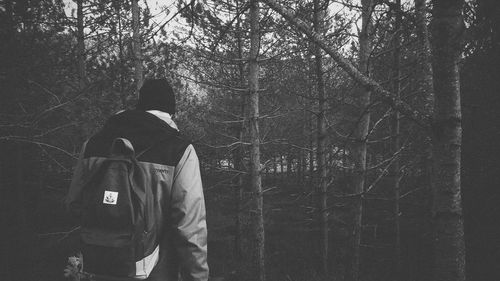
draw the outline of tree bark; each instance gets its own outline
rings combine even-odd
[[[287,177],[289,180],[292,176],[293,178],[293,156],[291,147],[288,147],[288,148],[286,159],[287,173]]]
[[[370,99],[371,93],[369,89],[360,85],[358,94],[356,98],[356,104],[359,114],[362,114],[353,133],[354,141],[352,145],[352,153],[354,168],[354,173],[352,181],[352,192],[360,195],[354,197],[352,203],[350,230],[349,252],[345,279],[349,281],[358,281],[360,274],[360,250],[362,219],[363,197],[361,194],[364,192],[366,165],[367,153],[367,137],[370,121],[370,112],[366,110],[370,103]],[[362,0],[362,17],[361,28],[359,34],[359,44],[358,67],[368,78],[369,74],[369,59],[371,48],[372,21],[371,19],[374,5],[373,0]]]
[[[304,163],[305,163],[304,158],[304,149],[301,148],[297,150],[298,155],[297,170],[297,181],[301,186],[303,183],[305,166]],[[303,123],[302,132],[304,133],[305,118]]]
[[[433,132],[433,160],[434,164],[433,205],[432,213],[434,232],[434,281],[452,280],[461,281],[465,280],[465,250],[461,195],[460,167],[461,163],[461,109],[460,102],[459,69],[458,63],[460,58],[464,25],[462,13],[464,0],[453,0],[437,1],[433,1],[432,39],[433,77],[435,98]]]
[[[243,220],[242,216],[244,181],[244,175],[242,172],[244,169],[243,159],[244,155],[244,149],[243,144],[239,144],[235,152],[238,160],[235,164],[239,173],[238,177],[238,184],[236,192],[236,206],[237,212],[235,218],[236,227],[234,251],[236,256],[240,259],[243,255]],[[245,77],[243,59],[243,44],[241,36],[241,26],[240,17],[238,17],[236,25],[237,29],[236,33],[238,58],[240,61],[238,65],[238,72],[241,85],[245,85]],[[238,125],[238,138],[241,143],[243,143],[245,134],[245,121]],[[243,92],[240,95],[240,113],[242,117],[245,116],[246,96]],[[236,1],[236,12],[239,11],[239,1]]]
[[[274,181],[277,181],[278,177],[278,170],[277,157],[274,153],[272,157],[273,161],[273,169],[274,177]]]
[[[258,59],[260,43],[259,8],[259,0],[251,0],[249,13],[250,25],[250,40],[249,63],[249,72],[248,79],[250,91],[249,94],[249,109],[250,135],[251,149],[250,153],[251,169],[251,183],[253,207],[251,213],[251,219],[253,226],[254,239],[252,261],[253,272],[256,274],[255,279],[261,281],[265,281],[265,259],[264,244],[265,238],[264,231],[263,208],[263,197],[261,181],[260,145],[259,124],[259,64]]]
[[[244,172],[243,174],[244,166],[243,160],[244,154],[244,149],[242,144],[239,144],[233,153],[233,155],[235,170],[239,173],[236,178],[235,185],[235,224],[234,247],[234,253],[236,258],[241,259],[243,255],[243,220],[242,216],[243,202],[244,180]],[[237,137],[242,143],[244,140],[244,129],[245,123],[241,122],[242,123],[237,124]],[[245,109],[245,98],[243,95],[239,98],[241,99],[240,108],[241,116],[243,116]],[[244,75],[242,67],[240,67],[240,74]]]
[[[393,280],[395,281],[402,280],[401,271],[401,254],[400,231],[400,182],[401,178],[400,171],[400,163],[399,158],[397,155],[389,169],[389,173],[393,192],[393,209],[394,231],[394,241],[393,264]],[[400,98],[400,64],[401,42],[401,23],[402,19],[401,10],[401,0],[396,0],[394,8],[394,32],[392,45],[393,45],[392,87],[392,91],[398,101]],[[394,112],[391,117],[391,152],[394,156],[400,149],[400,116],[399,112],[395,111]]]
[[[128,97],[127,93],[125,93],[124,89],[125,79],[125,75],[123,54],[124,52],[123,39],[122,32],[123,34],[122,22],[121,9],[121,5],[119,1],[118,1],[115,7],[115,12],[117,13],[118,21],[118,46],[119,52],[118,56],[119,62],[119,69],[118,73],[119,77],[119,93],[121,97],[121,100],[123,108],[127,108],[127,103]]]
[[[309,112],[307,121],[309,141],[309,174],[308,172],[309,178],[309,189],[314,193],[315,168],[315,152],[314,143],[315,139],[314,132],[315,131],[314,116],[313,111],[314,113],[314,87],[312,82],[309,87],[308,96],[308,101],[307,103]],[[309,71],[309,78],[311,82],[314,81],[314,62],[311,57],[308,57]],[[314,206],[313,197],[311,195],[311,206]],[[314,51],[313,49],[311,53]]]
[[[140,26],[140,9],[138,4],[138,0],[132,0],[132,44],[133,54],[134,68],[135,90],[135,94],[138,98],[140,88],[142,87],[143,81],[143,66],[141,45],[142,45],[141,41]]]
[[[280,183],[283,184],[284,182],[284,177],[285,179],[284,174],[285,174],[284,171],[284,156],[281,151],[279,155],[280,172]]]
[[[418,89],[426,99],[425,111],[431,115],[434,102],[432,72],[432,67],[430,53],[431,55],[428,29],[427,24],[427,13],[426,0],[414,0],[415,6],[416,28],[416,32],[418,40],[417,51],[418,65],[417,69],[418,83]]]
[[[234,153],[235,168],[239,174],[236,179],[235,194],[235,225],[234,248],[234,253],[237,258],[242,258],[242,251],[243,221],[242,214],[243,190],[244,178],[242,172],[244,168],[243,163],[243,146],[240,144]],[[243,129],[241,128],[238,133],[240,141],[243,141]],[[242,112],[245,105],[242,103]]]
[[[328,272],[328,223],[327,200],[327,173],[325,149],[326,145],[325,98],[325,86],[323,76],[323,60],[322,51],[318,45],[315,45],[313,50],[315,58],[315,73],[318,102],[317,123],[317,155],[319,178],[319,184],[317,188],[318,200],[317,206],[318,212],[318,221],[320,236],[320,245],[321,267],[322,273],[326,275]],[[325,12],[319,0],[314,0],[313,23],[313,27],[314,31],[320,34],[324,32],[324,22]]]
[[[77,54],[78,66],[79,88],[80,90],[84,89],[86,84],[87,79],[86,74],[86,62],[85,53],[84,30],[84,23],[83,4],[84,0],[77,0]]]

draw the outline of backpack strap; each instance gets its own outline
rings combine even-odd
[[[112,143],[109,154],[110,156],[114,156],[123,155],[137,159],[154,147],[159,144],[171,138],[172,137],[167,137],[169,138],[163,138],[152,145],[143,150],[136,154],[134,148],[132,144],[128,139],[124,138],[115,138]]]
[[[118,138],[114,139],[110,149],[110,156],[125,155],[125,156],[134,157],[135,155],[135,151],[133,146],[129,140],[124,138]]]
[[[163,142],[171,138],[172,137],[167,137],[169,138],[163,138],[156,142],[152,145],[148,147],[142,151],[136,154],[135,157],[137,159],[145,153],[147,152],[154,147]]]

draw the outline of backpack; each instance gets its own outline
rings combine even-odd
[[[95,167],[88,178],[82,192],[82,217],[81,232],[82,252],[85,263],[84,271],[94,277],[116,280],[125,279],[143,279],[147,278],[158,261],[159,257],[159,218],[155,217],[155,209],[153,193],[149,184],[151,175],[138,164],[137,158],[149,148],[136,156],[133,146],[129,140],[122,138],[117,138],[113,141],[108,157]]]

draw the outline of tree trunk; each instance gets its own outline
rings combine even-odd
[[[135,90],[135,94],[138,98],[140,88],[142,87],[143,81],[143,66],[141,45],[142,45],[141,41],[140,26],[140,9],[138,4],[138,0],[132,0],[132,44],[133,54],[134,68]]]
[[[304,156],[303,158],[304,152],[305,151],[301,148],[297,150],[298,155],[297,168],[297,175],[296,173],[297,179],[297,184],[298,182],[301,186],[303,182],[304,160]],[[304,119],[303,119],[304,121],[306,120]],[[303,130],[302,130],[303,132],[305,131]]]
[[[306,137],[308,134],[308,106],[309,100],[306,98],[302,98],[303,109],[302,114],[303,121],[302,124],[302,133],[304,137],[302,144],[303,148],[301,148],[299,152],[300,154],[300,172],[299,181],[304,191],[308,190],[307,189],[306,185],[307,165],[307,156],[308,154],[305,148],[308,144],[308,140],[310,140]]]
[[[418,39],[417,53],[418,63],[417,73],[418,77],[418,89],[426,99],[425,109],[428,114],[432,113],[432,109],[434,102],[432,72],[432,67],[430,55],[430,47],[428,30],[427,25],[427,13],[426,0],[414,0],[415,5],[416,27],[416,31]]]
[[[235,224],[234,247],[234,255],[239,259],[241,259],[243,255],[243,220],[242,216],[243,202],[244,180],[244,172],[243,174],[244,166],[243,162],[244,152],[243,144],[239,144],[237,148],[233,151],[234,167],[238,174],[236,178],[234,187],[235,191]],[[244,129],[245,123],[241,122],[236,124],[237,128],[236,129],[237,137],[242,143],[244,139]],[[244,95],[240,95],[240,101],[241,99],[240,108],[241,116],[243,116],[245,108],[245,99]],[[240,74],[243,75],[243,70],[241,66]]]
[[[15,200],[10,200],[12,197],[14,187],[7,181],[8,177],[8,167],[12,166],[7,159],[8,152],[11,150],[6,141],[0,141],[0,154],[2,157],[0,160],[0,220],[4,225],[2,228],[2,235],[0,235],[0,246],[2,250],[0,252],[0,262],[4,265],[0,267],[0,274],[5,281],[12,281],[14,274],[11,274],[12,266],[11,246],[14,235],[13,227],[15,219],[14,220]],[[5,22],[4,29],[5,35],[3,43],[5,45],[7,52],[11,52],[15,36],[15,27],[13,19],[14,15],[13,6],[14,5],[13,0],[4,1],[4,17]],[[7,65],[10,66],[11,62]]]
[[[308,167],[309,173],[308,172],[309,178],[309,183],[310,187],[308,188],[312,191],[313,190],[315,173],[315,165],[314,160],[315,162],[314,151],[314,139],[313,135],[314,129],[313,118],[310,114],[310,117],[308,121],[309,129],[309,163]],[[310,109],[312,110],[312,105]]]
[[[433,114],[434,107],[433,78],[433,73],[431,59],[431,51],[429,39],[429,35],[427,21],[427,9],[426,0],[414,0],[415,8],[417,43],[417,75],[418,79],[417,90],[420,91],[425,100],[424,111],[429,115]],[[432,219],[432,199],[431,193],[434,189],[433,168],[432,146],[426,149],[425,168],[425,183],[428,187],[425,192],[424,212],[425,220],[424,232],[432,229]],[[410,268],[409,277],[412,273],[411,270],[417,273],[418,267],[414,265]]]
[[[280,183],[283,184],[284,182],[284,165],[285,167],[284,162],[284,157],[280,151],[279,159],[280,165]]]
[[[80,90],[84,89],[86,84],[87,79],[86,74],[86,63],[85,54],[84,31],[84,25],[83,2],[84,0],[77,0],[77,54],[78,66],[79,88]]]
[[[461,163],[461,113],[458,63],[460,58],[464,26],[462,12],[464,0],[448,0],[446,1],[433,1],[432,40],[433,76],[435,99],[433,133],[433,160],[434,164],[433,197],[433,210],[432,214],[434,231],[434,281],[452,280],[461,281],[465,280],[465,250],[461,195],[460,167]]]
[[[21,143],[17,143],[15,146],[15,175],[14,179],[15,197],[13,197],[15,214],[11,214],[15,216],[15,231],[13,237],[10,237],[12,243],[11,248],[13,250],[11,258],[14,260],[14,264],[13,268],[21,268],[21,266],[25,266],[24,270],[12,273],[15,280],[16,276],[20,280],[27,280],[33,278],[34,271],[32,270],[34,265],[34,259],[32,254],[36,252],[35,245],[36,245],[34,228],[33,223],[30,219],[27,204],[29,195],[27,191],[26,174],[26,158],[25,151],[27,150],[27,146]]]
[[[236,178],[235,191],[235,224],[234,247],[234,253],[239,260],[242,256],[242,236],[243,232],[242,228],[243,224],[242,214],[243,188],[244,180],[242,171],[244,170],[243,163],[243,146],[240,144],[234,153],[234,160],[235,168],[239,174]],[[243,138],[243,131],[241,128],[239,131],[239,139],[242,140]]]
[[[308,141],[309,148],[308,155],[309,160],[308,163],[308,173],[309,178],[308,182],[309,186],[307,188],[312,194],[314,191],[315,164],[314,161],[315,157],[314,142],[316,138],[314,135],[316,125],[314,122],[314,80],[315,82],[314,71],[315,67],[314,64],[314,60],[312,59],[312,55],[314,51],[312,44],[309,44],[309,50],[307,60],[308,66],[309,80],[310,82],[307,95],[306,102],[307,107],[306,110],[307,117],[306,122]],[[310,206],[314,206],[315,203],[314,196],[310,196],[311,202]]]
[[[309,173],[308,171],[309,178],[308,182],[309,186],[307,189],[311,191],[310,202],[310,207],[315,206],[315,196],[313,196],[314,192],[315,174],[315,157],[314,142],[315,138],[313,133],[315,129],[314,119],[312,113],[309,114],[309,119],[307,120],[309,129],[309,149],[310,147],[309,154]],[[309,104],[309,110],[312,112],[314,108],[312,101]],[[312,89],[309,94],[312,100],[313,94]],[[313,214],[311,220],[315,219]],[[311,228],[315,227],[312,223]],[[312,66],[310,71],[312,72]]]
[[[320,246],[321,268],[321,272],[326,275],[328,272],[328,225],[327,198],[327,173],[325,149],[326,145],[325,98],[325,88],[323,76],[323,58],[321,49],[318,45],[314,45],[315,67],[315,75],[316,81],[318,102],[317,123],[317,157],[319,177],[319,184],[317,188],[318,200],[317,204],[318,214],[318,222],[320,235]],[[325,12],[320,1],[321,0],[314,0],[313,23],[314,31],[321,34],[324,32],[324,22]]]
[[[0,192],[1,196],[0,201],[0,218],[4,223],[8,223],[6,227],[3,228],[3,233],[0,237],[0,245],[2,250],[0,254],[0,261],[4,266],[0,267],[0,273],[2,277],[5,281],[11,281],[11,268],[12,258],[10,254],[11,240],[13,236],[12,226],[9,221],[9,218],[12,218],[11,213],[14,208],[10,205],[15,205],[11,202],[14,200],[7,200],[9,193],[4,174],[4,168],[3,161],[0,161]]]
[[[119,79],[119,93],[121,97],[121,100],[123,108],[127,108],[127,103],[128,97],[127,93],[125,93],[124,89],[125,79],[124,62],[123,55],[124,51],[122,35],[123,31],[122,28],[121,7],[120,2],[117,2],[116,8],[115,8],[118,18],[118,38],[119,58],[118,56],[119,62],[119,73],[118,71]]]
[[[286,159],[287,171],[287,177],[289,180],[292,176],[293,178],[293,156],[291,147],[288,147],[287,155]]]
[[[361,195],[364,191],[367,153],[367,144],[366,140],[369,128],[370,120],[370,113],[365,109],[369,106],[371,93],[367,88],[360,85],[356,103],[359,114],[362,114],[356,126],[353,136],[355,141],[352,146],[352,152],[354,167],[354,172],[352,182],[352,190],[353,194],[360,194],[352,199],[352,214],[350,229],[350,238],[348,260],[345,279],[349,281],[358,281],[360,274],[360,250],[362,219],[363,196]],[[362,0],[362,16],[361,29],[359,35],[359,43],[358,68],[369,77],[369,57],[371,50],[371,45],[370,43],[372,24],[371,18],[374,5],[372,0]]]
[[[274,181],[276,182],[278,178],[278,171],[277,156],[273,154],[273,165]]]
[[[252,264],[253,271],[256,275],[254,280],[264,281],[265,279],[264,225],[263,214],[263,197],[261,181],[260,145],[259,124],[259,66],[258,59],[260,42],[259,11],[259,0],[251,0],[249,13],[250,25],[250,37],[249,72],[248,81],[250,89],[249,96],[249,120],[251,149],[250,153],[251,169],[251,183],[253,207],[251,213],[251,220],[253,225],[254,243],[253,247]]]
[[[394,230],[394,238],[393,267],[393,280],[396,281],[402,280],[401,271],[401,254],[400,231],[400,182],[401,178],[400,171],[400,165],[399,156],[396,156],[389,170],[390,179],[393,191],[393,208]],[[396,99],[400,99],[400,70],[401,36],[401,23],[402,19],[401,10],[401,0],[396,0],[394,12],[395,16],[394,21],[393,50],[392,83],[392,91],[396,98]],[[391,152],[394,156],[399,151],[400,147],[400,120],[399,122],[400,114],[396,110],[391,117]]]
[[[241,258],[243,255],[243,221],[242,214],[244,183],[244,175],[242,172],[244,169],[243,159],[244,155],[244,151],[243,144],[239,144],[237,149],[235,152],[237,156],[238,160],[235,164],[239,173],[238,178],[238,184],[236,192],[236,199],[237,212],[235,217],[236,223],[235,243],[234,248],[236,257]],[[245,77],[243,59],[243,44],[241,36],[241,26],[240,17],[238,17],[237,22],[237,32],[236,30],[238,59],[240,59],[238,66],[238,72],[241,85],[245,85]],[[245,115],[246,95],[242,92],[240,95],[240,112],[242,119]],[[241,143],[243,143],[245,134],[245,122],[241,122],[238,126],[238,138]],[[236,11],[239,11],[239,1],[236,1]]]

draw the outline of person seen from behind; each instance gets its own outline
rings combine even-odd
[[[136,109],[122,111],[110,117],[101,130],[94,135],[85,143],[73,176],[66,202],[70,211],[77,215],[81,214],[84,199],[82,193],[95,166],[108,156],[115,139],[129,140],[138,161],[149,174],[147,186],[152,192],[155,211],[160,219],[158,223],[159,254],[147,276],[147,280],[177,281],[207,281],[209,272],[207,261],[207,233],[205,204],[200,173],[199,161],[193,145],[181,137],[172,117],[176,112],[176,103],[173,89],[165,79],[151,79],[145,81],[140,91]],[[112,204],[115,199],[120,200],[118,193],[108,192],[105,203]],[[86,258],[84,253],[84,266]]]

